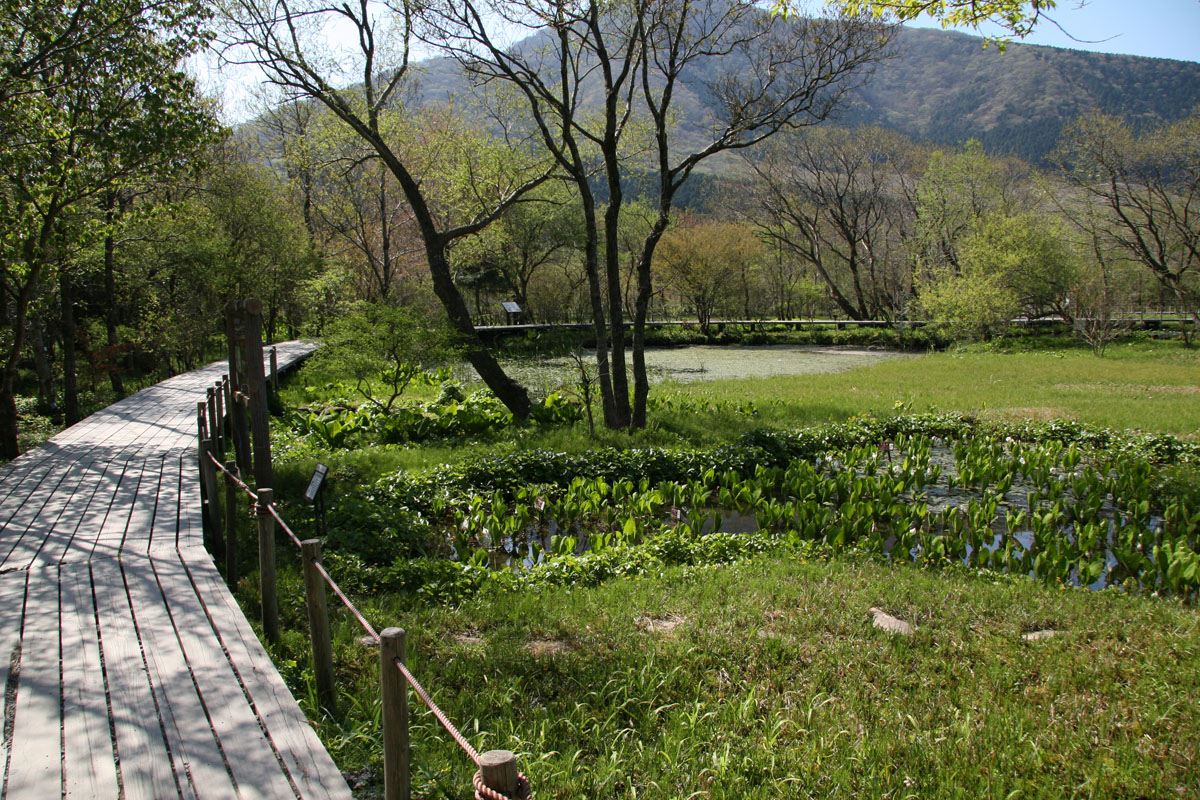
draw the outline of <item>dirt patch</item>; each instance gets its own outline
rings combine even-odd
[[[553,640],[534,640],[525,645],[525,650],[535,657],[539,657],[553,656],[570,652],[573,648],[565,642]]]
[[[676,614],[668,614],[666,615],[657,615],[635,618],[634,623],[637,628],[645,633],[664,634],[671,633],[686,622],[686,618]]]
[[[1091,393],[1096,392],[1129,396],[1166,395],[1193,396],[1200,396],[1200,385],[1149,385],[1118,383],[1081,383],[1079,384],[1057,384],[1054,388],[1061,391]]]
[[[462,632],[453,634],[452,638],[458,646],[470,649],[476,649],[484,647],[486,643],[485,639],[478,635],[479,632],[472,630]]]

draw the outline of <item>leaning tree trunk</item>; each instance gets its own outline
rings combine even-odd
[[[435,293],[444,306],[451,324],[460,335],[466,348],[465,356],[488,387],[519,421],[528,418],[531,410],[531,403],[526,389],[508,376],[477,333],[468,308],[453,281],[446,254],[445,245],[441,237],[428,238],[426,249]]]

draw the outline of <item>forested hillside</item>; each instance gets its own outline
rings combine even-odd
[[[1011,43],[1002,54],[996,47],[981,48],[979,38],[945,31],[905,29],[897,39],[898,56],[880,66],[845,118],[846,122],[870,122],[892,127],[918,140],[952,145],[975,137],[989,152],[1014,154],[1035,162],[1043,160],[1054,147],[1064,125],[1085,112],[1096,110],[1123,118],[1135,128],[1180,119],[1200,102],[1200,63],[1097,53]]]
[[[1015,155],[1036,163],[1043,162],[1055,145],[1065,124],[1092,110],[1120,117],[1135,129],[1179,120],[1200,103],[1200,63],[1099,53],[1013,43],[1002,52],[994,45],[984,49],[981,38],[953,32],[904,28],[895,37],[894,56],[879,65],[865,86],[857,91],[838,115],[843,125],[877,124],[898,130],[915,140],[938,144],[957,144],[977,138],[990,153]],[[468,83],[449,58],[424,61],[418,96],[428,104],[469,94]],[[678,101],[679,125],[683,136],[704,132],[710,111],[705,101],[704,76],[694,75]]]

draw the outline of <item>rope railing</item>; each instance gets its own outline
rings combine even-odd
[[[531,800],[532,792],[528,778],[516,769],[515,757],[510,751],[495,750],[481,755],[462,734],[406,666],[404,656],[404,632],[396,627],[378,633],[320,562],[320,540],[301,540],[282,517],[274,503],[271,488],[262,488],[256,493],[214,455],[211,448],[204,448],[205,456],[214,469],[224,475],[229,500],[238,488],[255,502],[259,527],[260,590],[262,594],[263,622],[268,639],[278,641],[278,617],[274,575],[274,524],[278,524],[303,554],[310,626],[313,634],[313,654],[319,694],[325,707],[333,709],[336,696],[333,687],[332,653],[324,590],[328,587],[381,651],[381,669],[393,665],[443,727],[477,767],[473,780],[475,800]],[[409,800],[407,710],[407,699],[388,689],[390,682],[384,673],[382,680],[384,696],[385,800]],[[389,726],[389,706],[399,707],[392,715],[401,724]],[[396,735],[395,754],[388,754],[390,734]],[[226,511],[232,520],[232,507]]]

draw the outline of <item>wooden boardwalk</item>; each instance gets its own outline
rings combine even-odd
[[[347,785],[310,727],[203,548],[195,426],[196,405],[225,371],[221,362],[148,388],[94,415],[0,469],[0,685],[5,686],[0,798],[350,798]],[[277,346],[281,369],[311,352],[312,344],[293,342]]]

